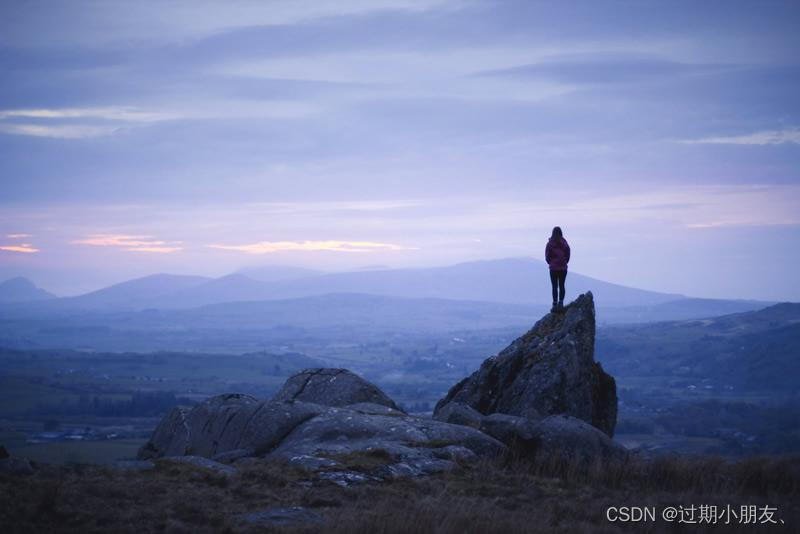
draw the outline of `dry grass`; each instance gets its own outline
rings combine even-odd
[[[749,504],[776,506],[787,525],[727,525],[716,531],[748,532],[760,527],[769,531],[796,531],[800,513],[797,496],[800,488],[800,464],[797,457],[762,457],[731,463],[718,458],[661,458],[649,461],[636,459],[613,465],[584,467],[564,458],[552,457],[534,463],[521,459],[483,460],[442,475],[341,488],[289,465],[273,461],[244,466],[231,478],[186,464],[162,463],[153,471],[121,472],[94,466],[66,468],[44,468],[29,477],[0,477],[0,531],[7,533],[22,532],[198,532],[274,532],[395,533],[422,532],[452,533],[475,532],[531,533],[544,532],[675,532],[675,525],[661,520],[649,523],[610,523],[604,515],[608,506],[667,506],[713,504],[723,507]],[[236,515],[268,508],[302,506],[313,510],[325,518],[325,524],[273,529],[242,524]],[[354,468],[372,469],[385,458],[379,453],[337,459]],[[696,533],[709,530],[701,525],[684,525]]]

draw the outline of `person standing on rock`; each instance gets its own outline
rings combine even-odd
[[[552,234],[546,246],[545,253],[545,258],[549,268],[552,291],[553,306],[551,312],[563,309],[563,303],[565,295],[565,283],[567,272],[567,267],[570,257],[570,248],[566,240],[563,236],[561,228],[557,226],[552,229]]]

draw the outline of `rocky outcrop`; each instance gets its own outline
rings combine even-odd
[[[344,406],[359,403],[369,403],[387,406],[395,410],[399,410],[398,406],[376,386],[346,369],[315,368],[305,370],[290,377],[272,399],[276,401],[300,401],[329,406]]]
[[[164,417],[149,440],[139,451],[138,458],[143,459],[189,455],[211,458],[230,456],[237,457],[262,455],[271,450],[298,425],[326,410],[324,406],[301,402],[260,401],[247,395],[227,394],[212,397],[190,409],[177,407]]]
[[[439,452],[447,458],[449,453],[435,450],[451,445],[457,445],[468,449],[478,455],[495,455],[503,452],[506,448],[495,439],[475,429],[424,418],[405,415],[399,412],[383,415],[367,409],[346,407],[330,409],[298,427],[273,451],[271,455],[289,458],[297,456],[312,456],[320,454],[345,454],[357,451],[380,449],[394,457],[403,458],[417,458]]]
[[[560,456],[566,454],[577,460],[579,464],[587,464],[598,461],[621,460],[628,455],[627,449],[617,442],[611,439],[603,432],[582,420],[567,415],[554,415],[545,418],[534,425],[533,431],[536,439],[536,459],[542,459],[551,456]]]
[[[247,395],[231,394],[212,397],[190,409],[176,408],[163,419],[148,442],[140,449],[138,457],[142,460],[181,456],[201,457],[221,462],[236,462],[249,457],[267,457],[280,458],[306,465],[323,465],[329,462],[324,457],[367,451],[379,451],[387,458],[386,477],[436,472],[454,467],[455,461],[478,455],[498,455],[507,449],[501,442],[474,428],[408,415],[397,408],[378,388],[347,371],[324,369],[304,372],[292,377],[273,400],[261,401]],[[328,406],[294,399],[321,398],[322,391],[329,392],[333,403],[338,404],[348,398],[360,401],[344,406]],[[381,403],[363,401],[366,394]],[[326,381],[323,385],[313,386],[315,380]],[[308,384],[313,384],[307,396]]]
[[[194,465],[211,461],[243,466],[257,458],[281,458],[304,469],[322,471],[320,476],[342,486],[377,477],[382,479],[433,473],[453,468],[456,462],[513,451],[535,458],[566,452],[583,460],[621,458],[626,450],[611,439],[616,420],[616,383],[594,359],[595,319],[591,292],[575,300],[561,313],[550,313],[498,355],[487,359],[476,373],[455,385],[437,405],[433,419],[408,415],[377,387],[345,369],[309,369],[292,376],[271,400],[260,400],[247,395],[231,394],[212,397],[191,408],[176,408],[164,418],[138,456],[142,460],[170,457],[190,457]],[[368,474],[338,470],[355,453],[371,455],[384,462],[380,470]]]
[[[615,380],[594,360],[595,314],[592,293],[582,294],[561,312],[548,314],[535,324],[533,328],[498,354],[487,359],[477,371],[454,386],[445,397],[437,403],[434,413],[436,418],[450,420],[450,412],[460,408],[448,407],[453,401],[468,407],[485,416],[496,413],[520,417],[535,421],[550,415],[568,415],[584,421],[612,437],[616,423],[617,401]]]
[[[566,415],[553,415],[537,420],[497,413],[485,416],[469,407],[457,402],[450,402],[437,413],[436,419],[475,428],[505,444],[514,453],[531,458],[539,459],[565,454],[577,460],[579,464],[596,460],[603,461],[622,459],[628,451],[603,432],[582,420]]]

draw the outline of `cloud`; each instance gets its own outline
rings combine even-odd
[[[319,113],[321,108],[318,104],[293,100],[271,100],[267,102],[255,102],[239,100],[224,100],[216,102],[188,103],[180,104],[173,111],[151,110],[123,107],[13,109],[0,111],[0,133],[31,136],[70,139],[80,139],[110,135],[124,129],[153,125],[167,121],[192,120],[226,120],[239,119],[255,121],[269,119],[294,119],[303,118]]]
[[[181,117],[177,114],[155,111],[147,111],[134,108],[116,107],[98,107],[96,108],[74,108],[52,109],[43,108],[39,109],[21,109],[0,111],[0,119],[15,118],[58,119],[95,118],[110,120],[141,122],[150,122],[174,119]]]
[[[27,253],[36,253],[41,250],[34,248],[31,244],[23,243],[18,245],[6,245],[0,246],[0,250],[12,252]]]
[[[22,233],[16,233],[14,234],[8,234],[7,233],[6,238],[13,239],[22,239],[26,238],[33,237],[32,234]]]
[[[128,251],[137,252],[171,253],[183,250],[183,247],[173,246],[180,242],[168,242],[154,239],[152,236],[146,235],[110,234],[93,234],[86,238],[70,242],[74,244],[104,247],[115,247],[122,248]]]
[[[180,114],[123,107],[94,107],[92,108],[62,108],[58,109],[44,108],[22,109],[8,109],[0,111],[0,133],[19,135],[68,139],[78,139],[95,137],[113,134],[121,128],[134,124],[150,123],[181,118]],[[36,122],[17,122],[20,120]]]
[[[735,66],[716,64],[697,64],[677,62],[657,57],[615,53],[598,54],[594,53],[565,55],[547,58],[539,62],[515,66],[510,68],[478,72],[475,76],[495,76],[525,79],[546,78],[564,83],[579,84],[630,83],[640,81],[649,81],[679,76],[716,73],[735,68]]]
[[[65,125],[14,124],[0,124],[0,133],[41,137],[47,137],[67,139],[77,139],[93,137],[112,134],[120,128],[116,126]]]
[[[183,250],[183,247],[167,247],[145,246],[140,247],[136,247],[126,248],[125,250],[136,252],[142,252],[165,253],[170,253],[179,251]]]
[[[317,241],[306,240],[308,241],[263,241],[255,243],[242,245],[234,245],[212,244],[207,246],[211,248],[238,251],[253,254],[264,254],[282,251],[324,251],[347,252],[364,252],[394,250],[416,250],[416,247],[409,247],[393,244],[362,241],[339,241],[335,240]]]
[[[762,131],[746,135],[738,136],[714,137],[692,140],[681,140],[680,143],[695,144],[722,144],[745,145],[767,145],[791,143],[796,144],[800,144],[800,128],[789,128],[791,129]]]

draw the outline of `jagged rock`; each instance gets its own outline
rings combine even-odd
[[[463,403],[484,415],[499,413],[537,420],[549,415],[564,414],[579,418],[612,436],[616,422],[617,408],[616,385],[613,377],[604,372],[600,364],[594,361],[595,315],[592,293],[588,292],[580,296],[560,313],[549,313],[535,324],[533,328],[498,354],[484,361],[480,369],[454,386],[436,406],[435,415],[452,401]]]
[[[585,463],[600,460],[606,461],[624,459],[628,454],[627,449],[593,426],[577,418],[563,415],[554,415],[537,422],[534,429],[537,441],[536,458],[545,458],[551,455],[560,455],[567,454]]]
[[[301,401],[329,406],[344,406],[359,403],[369,403],[387,406],[398,411],[402,411],[397,405],[376,386],[346,369],[315,368],[305,370],[290,377],[272,399],[276,401]]]

